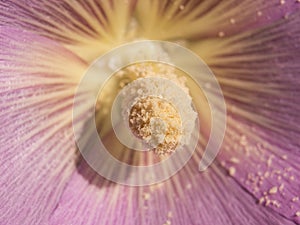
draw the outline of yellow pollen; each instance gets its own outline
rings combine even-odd
[[[162,225],[171,225],[171,221],[169,220],[168,220]]]
[[[282,192],[284,188],[284,184],[282,183],[279,187],[279,191]]]
[[[181,118],[179,114],[172,104],[165,100],[161,98],[152,96],[149,96],[144,98],[137,101],[132,107],[129,114],[129,126],[133,134],[137,137],[145,141],[149,144],[157,155],[162,155],[174,152],[180,140],[181,134]]]
[[[269,194],[276,194],[278,190],[278,187],[275,186],[273,187],[269,190]]]
[[[236,163],[237,165],[240,161],[238,158],[232,157],[230,160],[231,163]]]
[[[150,194],[149,193],[145,193],[143,194],[144,200],[149,200],[150,198]]]
[[[225,35],[226,34],[222,31],[221,30],[218,34],[219,37],[224,37]]]
[[[236,169],[233,167],[229,167],[229,171],[228,171],[230,176],[234,176],[236,172]]]

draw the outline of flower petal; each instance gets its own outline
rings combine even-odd
[[[296,1],[281,1],[277,0],[267,1],[254,1],[248,0],[240,1],[236,0],[222,1],[217,0],[209,1],[195,1],[177,0],[173,1],[146,0],[137,2],[137,10],[136,16],[141,28],[140,29],[141,36],[154,39],[173,40],[195,40],[235,34],[246,30],[250,30],[256,27],[260,27],[271,22],[273,22],[295,11],[299,6]]]
[[[23,0],[19,1],[9,0],[0,2],[0,25],[3,24],[20,27],[24,29],[32,31],[49,38],[65,44],[65,46],[75,52],[84,59],[91,61],[116,45],[123,42],[122,39],[127,35],[130,16],[136,0],[114,0],[110,1],[88,0],[68,0],[58,1],[36,0],[31,1]]]
[[[299,181],[300,175],[299,171],[300,155],[299,147],[300,131],[299,100],[300,88],[299,72],[300,48],[299,40],[300,36],[299,24],[300,18],[299,14],[295,14],[272,25],[253,32],[247,32],[227,40],[227,46],[219,56],[215,56],[211,67],[217,75],[226,98],[229,112],[227,133],[224,145],[224,150],[219,157],[231,175],[263,204],[269,206],[282,215],[299,223],[300,213],[300,204],[297,200],[300,196]]]
[[[0,194],[0,202],[1,224],[42,224],[46,222],[55,207],[67,181],[74,170],[77,157],[75,144],[72,129],[72,115],[73,93],[87,65],[82,61],[60,45],[52,41],[21,30],[0,27],[0,78],[1,82],[0,95],[1,106],[0,111],[0,121],[1,125],[0,132],[0,168],[1,174],[0,183],[1,187]]]
[[[285,219],[269,211],[268,209],[256,204],[252,197],[231,179],[227,178],[225,172],[215,165],[212,165],[205,173],[199,173],[196,168],[190,171],[182,171],[181,178],[177,180],[180,181],[185,182],[185,187],[181,186],[183,190],[182,195],[185,197],[177,199],[175,196],[175,211],[173,214],[173,218],[175,222],[180,221],[179,224],[260,224],[293,224]],[[166,189],[160,196],[160,198],[170,190]],[[194,162],[195,166],[198,162],[197,160]]]
[[[281,146],[275,141],[267,141],[271,134],[257,126],[244,124],[236,118],[230,118],[229,123],[227,137],[224,144],[227,146],[218,158],[222,159],[222,165],[228,170],[228,174],[233,177],[247,190],[257,199],[258,204],[270,207],[275,211],[289,219],[299,223],[299,216],[300,206],[299,202],[300,194],[300,177],[299,170],[300,154],[298,147],[290,145],[288,141],[285,141],[286,146]],[[235,125],[240,122],[242,125]]]
[[[255,200],[232,180],[226,177],[226,172],[215,166],[204,173],[199,173],[197,163],[194,162],[169,180],[163,183],[146,187],[131,187],[112,183],[99,176],[83,161],[75,174],[74,173],[70,182],[65,190],[60,202],[51,219],[51,224],[86,224],[84,225],[94,224],[207,224],[294,224],[276,214],[274,214],[266,208],[260,205],[256,205]]]

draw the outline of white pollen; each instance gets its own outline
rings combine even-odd
[[[116,104],[121,106],[121,115],[127,130],[134,134],[133,141],[122,138],[122,134],[119,135],[129,148],[134,143],[142,143],[145,150],[152,150],[158,155],[163,155],[172,153],[178,149],[182,149],[183,146],[191,144],[192,135],[196,128],[197,114],[194,110],[191,96],[189,94],[189,89],[181,86],[185,83],[176,77],[176,73],[169,74],[167,78],[161,77],[161,73],[157,74],[156,67],[151,67],[150,63],[144,63],[140,65],[137,63],[135,69],[133,64],[129,66],[131,74],[141,71],[144,67],[152,69],[151,75],[144,77],[138,78],[126,85],[117,99]],[[177,81],[176,83],[172,77]]]
[[[272,163],[272,157],[270,157],[267,161],[267,166],[270,167]]]
[[[282,192],[284,188],[284,184],[282,183],[279,187],[279,191]]]
[[[219,37],[224,37],[225,35],[226,34],[222,31],[221,30],[218,34]]]
[[[238,164],[240,161],[238,158],[232,157],[230,160],[230,162]]]
[[[276,200],[271,200],[271,204],[277,208],[281,207],[280,206],[280,203]]]
[[[165,121],[160,118],[158,118],[152,117],[151,119],[150,117],[150,122],[151,136],[150,145],[155,148],[156,147],[161,143],[162,143],[165,137],[166,129],[167,131],[167,125]]]
[[[270,176],[270,172],[268,171],[267,171],[264,173],[264,177],[267,178]]]
[[[276,194],[278,190],[278,188],[279,187],[275,186],[273,187],[269,190],[269,194]]]
[[[230,176],[234,176],[236,172],[236,169],[233,167],[229,167],[229,171],[228,171]]]
[[[261,205],[265,202],[265,197],[262,197],[260,198],[258,203]]]
[[[150,198],[150,194],[148,193],[144,193],[143,196],[145,200],[149,200]]]
[[[230,21],[231,24],[235,24],[236,22],[234,18],[231,18]]]
[[[158,97],[149,96],[144,98],[139,99],[138,102],[133,105],[130,111],[129,118],[129,126],[133,134],[147,143],[158,155],[162,155],[174,151],[180,139],[181,133],[181,120],[180,116],[175,108],[167,101]]]

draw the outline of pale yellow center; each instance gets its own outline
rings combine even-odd
[[[181,133],[181,129],[182,123],[181,118],[178,112],[174,106],[169,102],[161,98],[152,96],[148,96],[137,101],[132,107],[130,111],[129,118],[129,126],[133,134],[144,141],[152,147],[156,154],[161,155],[167,154],[175,151],[176,147],[180,141]]]

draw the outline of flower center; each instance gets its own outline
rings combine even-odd
[[[182,150],[190,145],[192,139],[198,131],[197,126],[197,113],[194,109],[192,98],[189,94],[189,89],[187,85],[187,79],[185,73],[170,65],[151,61],[149,62],[138,62],[124,67],[120,70],[116,72],[112,79],[114,85],[118,85],[118,92],[112,105],[111,117],[112,127],[117,138],[126,148],[138,151],[152,151],[159,156],[170,156],[173,152]]]
[[[169,102],[161,98],[152,96],[148,96],[137,101],[132,107],[129,114],[129,126],[133,134],[144,141],[152,147],[156,154],[161,155],[173,152],[178,144],[180,140],[181,134],[181,118],[178,112],[174,106]]]

